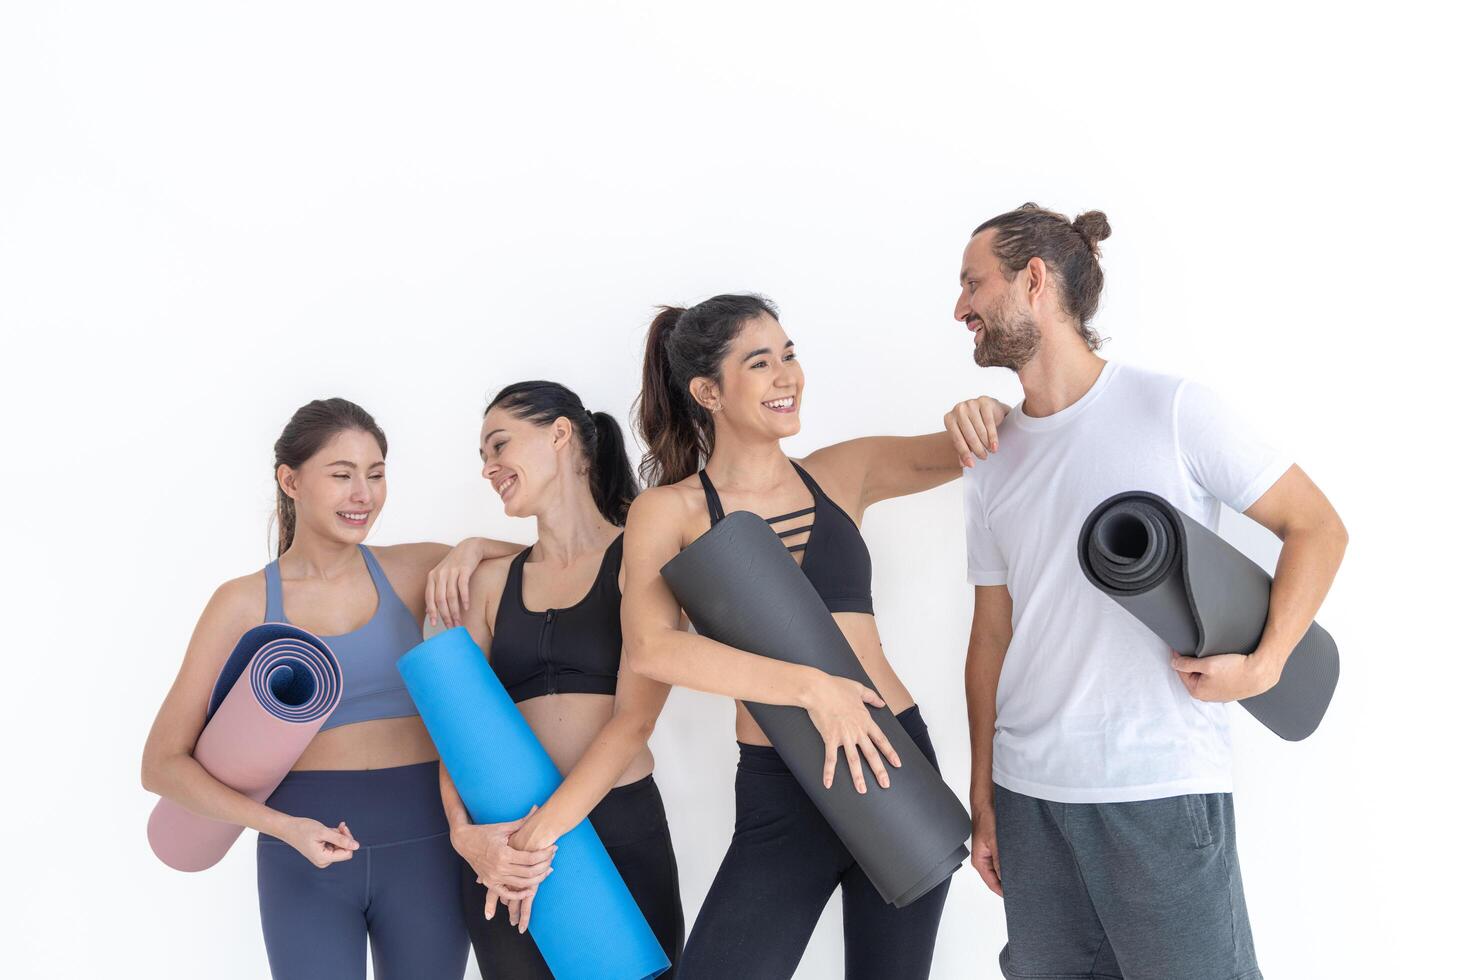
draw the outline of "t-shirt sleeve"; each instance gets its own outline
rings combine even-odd
[[[968,581],[971,585],[982,586],[1006,585],[1007,580],[1007,566],[994,535],[986,521],[980,483],[972,470],[967,472],[962,488],[967,550]]]
[[[1292,459],[1261,438],[1216,392],[1185,380],[1177,391],[1175,401],[1175,428],[1178,449],[1190,477],[1218,500],[1238,512],[1245,512],[1291,467]]]

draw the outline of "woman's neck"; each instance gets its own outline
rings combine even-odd
[[[333,540],[312,532],[298,529],[289,547],[279,558],[281,567],[289,569],[291,578],[335,579],[350,571],[361,562],[356,544]]]
[[[550,562],[555,565],[568,566],[590,551],[604,551],[618,530],[599,510],[587,484],[587,476],[571,473],[548,487],[548,503],[536,513],[537,528],[535,545],[538,560]]]
[[[778,440],[765,437],[758,439],[743,439],[729,432],[719,432],[716,437],[715,446],[705,468],[713,482],[723,487],[754,492],[766,491],[787,479],[791,471],[791,465]]]

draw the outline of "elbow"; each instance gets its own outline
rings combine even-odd
[[[1341,519],[1334,514],[1329,531],[1336,561],[1339,565],[1345,556],[1348,543],[1348,532]]]
[[[656,716],[644,715],[634,720],[632,728],[634,736],[641,744],[646,745],[654,733],[656,725]]]
[[[1340,563],[1346,551],[1348,540],[1348,532],[1344,523],[1334,509],[1329,505],[1315,527],[1317,540],[1321,542],[1321,546],[1329,552],[1335,564]]]
[[[639,749],[646,747],[653,734],[656,724],[656,718],[645,713],[621,712],[616,716],[619,738]]]
[[[1347,547],[1349,535],[1346,526],[1334,508],[1323,500],[1320,507],[1309,513],[1302,514],[1275,531],[1284,543],[1295,543],[1303,549],[1331,559],[1334,564],[1340,563]]]
[[[157,760],[150,753],[145,753],[140,768],[140,781],[143,789],[147,792],[162,796],[160,766]]]
[[[177,766],[191,753],[145,748],[140,768],[140,781],[144,790],[159,796],[167,796],[177,780]]]
[[[1345,553],[1349,539],[1349,535],[1346,526],[1339,516],[1334,512],[1333,517],[1332,530],[1337,547],[1339,556]]]
[[[639,675],[656,679],[656,640],[645,634],[633,634],[624,636],[625,651],[629,668]]]

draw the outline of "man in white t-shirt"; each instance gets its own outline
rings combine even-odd
[[[977,364],[1010,368],[1019,374],[1025,397],[994,434],[987,433],[971,403],[961,403],[945,420],[967,464],[963,487],[970,583],[975,586],[975,608],[965,674],[972,732],[973,863],[991,889],[1004,897],[1009,941],[999,957],[1006,977],[1125,977],[1129,980],[1244,980],[1259,977],[1235,849],[1228,703],[1269,689],[1315,615],[1342,558],[1347,534],[1331,505],[1300,468],[1255,436],[1213,393],[1187,381],[1105,361],[1095,354],[1100,339],[1089,325],[1103,285],[1097,245],[1111,230],[1100,211],[1068,218],[1030,204],[981,224],[965,249],[956,317],[973,331]],[[1197,659],[1181,657],[1083,577],[1076,553],[1080,526],[1099,501],[1124,490],[1151,490],[1213,530],[1222,504],[1247,515],[1283,539],[1265,632],[1257,650]]]

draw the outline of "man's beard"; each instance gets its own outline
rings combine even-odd
[[[1038,352],[1041,340],[1039,328],[1029,311],[1001,308],[981,318],[981,337],[974,350],[974,362],[981,367],[997,366],[1019,372]]]

